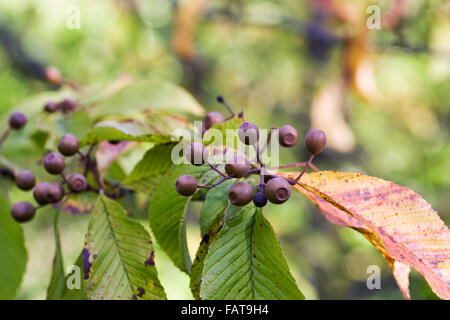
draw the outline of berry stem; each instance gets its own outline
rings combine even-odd
[[[56,208],[53,220],[53,228],[55,241],[57,248],[61,249],[61,241],[59,228],[58,226],[60,214],[64,205],[65,201],[64,199],[62,200],[61,200],[57,208]]]
[[[98,188],[89,184],[88,183],[86,190],[87,191],[91,191],[95,193],[99,194],[103,192],[106,196],[112,199],[116,199],[122,196],[124,192],[121,192],[121,190],[126,190],[124,189],[119,190],[119,193],[113,193],[101,188]]]
[[[83,175],[86,176],[90,169],[90,163],[91,161],[90,156],[93,149],[94,145],[91,145],[89,149],[85,155],[83,155],[82,159],[85,163],[84,164],[84,171]]]
[[[225,100],[222,96],[218,96],[217,99],[217,101],[221,104],[230,112],[232,118],[233,116],[234,118],[235,114],[232,110],[230,106],[227,104]]]
[[[260,153],[259,142],[257,142],[254,146],[256,154],[256,159],[258,164],[259,163],[263,168],[264,164],[261,160]]]
[[[276,127],[272,127],[270,130],[265,143],[262,147],[260,151],[262,153],[263,153],[271,141],[272,130],[278,129]]]
[[[259,151],[258,149],[256,158],[252,159],[250,162],[258,161],[260,164],[260,157],[263,152],[264,152],[271,140],[272,130],[277,129],[276,127],[272,127],[271,130],[270,130],[265,143],[260,149],[259,146],[259,142],[258,145]]]
[[[4,131],[4,132],[0,138],[0,148],[4,142],[7,138],[8,137],[11,130],[9,127]]]
[[[220,184],[229,179],[231,179],[231,177],[226,176],[222,178],[222,179],[215,183],[211,185],[198,185],[197,188],[211,189],[212,188]]]
[[[297,177],[294,181],[294,185],[295,183],[296,185],[299,180],[303,175],[309,167],[310,165],[311,167],[311,163],[314,158],[314,154],[311,154],[311,155],[307,162],[302,171]]]
[[[68,184],[68,181],[64,173],[65,172],[61,172],[61,174],[60,174],[62,178],[64,183],[67,184]]]
[[[276,167],[269,167],[266,169],[279,169],[290,168],[299,167],[303,167],[307,165],[307,162],[298,162],[300,163],[296,163],[288,164]],[[310,167],[314,170],[316,171],[320,171],[314,164],[310,163],[309,166]]]
[[[262,163],[260,171],[260,184],[259,182],[260,189],[259,191],[263,192],[265,183],[264,180],[264,173],[263,175],[264,170],[264,166]]]
[[[206,162],[210,167],[212,169],[218,173],[223,177],[226,178],[227,176],[218,169],[217,168],[217,167],[212,164],[207,160]]]

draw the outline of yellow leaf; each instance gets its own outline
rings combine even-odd
[[[405,298],[409,298],[409,266],[413,267],[424,276],[432,289],[438,296],[444,299],[450,299],[450,231],[438,215],[422,197],[410,189],[385,180],[356,173],[324,171],[304,175],[301,180],[294,188],[308,197],[320,210],[329,221],[336,224],[353,228],[362,233],[383,255],[392,269],[396,280]],[[292,180],[298,173],[276,173]]]

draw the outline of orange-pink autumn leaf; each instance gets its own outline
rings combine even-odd
[[[130,141],[121,141],[115,144],[113,144],[107,141],[101,141],[99,145],[98,149],[96,153],[96,159],[99,173],[102,178],[104,174],[113,162],[122,154],[123,154],[130,145]]]
[[[356,173],[324,171],[304,175],[295,188],[314,202],[329,221],[339,225],[351,227],[362,233],[383,255],[392,269],[396,280],[405,298],[409,298],[409,266],[413,267],[424,276],[432,289],[438,296],[444,299],[450,299],[450,231],[429,204],[419,195],[410,189],[385,180]],[[297,173],[278,173],[277,175],[294,178]]]

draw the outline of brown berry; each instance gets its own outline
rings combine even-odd
[[[49,113],[53,113],[57,111],[59,107],[58,103],[51,101],[49,102],[47,102],[44,107],[44,111]]]
[[[197,187],[197,182],[195,178],[191,175],[183,175],[178,178],[175,185],[177,192],[181,195],[185,196],[189,196],[193,195],[196,191]]]
[[[63,113],[68,113],[72,112],[76,109],[77,105],[75,101],[72,99],[70,98],[66,98],[59,103],[59,107]]]
[[[239,178],[247,176],[249,171],[249,164],[248,160],[242,157],[237,157],[237,156],[227,162],[225,166],[225,170],[228,175],[229,176],[235,178]]]
[[[15,112],[13,113],[12,113],[9,119],[9,124],[12,129],[19,130],[23,128],[27,122],[27,120],[24,114],[20,112]]]
[[[215,124],[224,122],[225,119],[222,114],[221,114],[217,112],[209,112],[205,117],[203,121],[204,128],[205,130],[209,129]]]
[[[44,166],[46,170],[48,173],[56,175],[62,173],[65,167],[65,163],[63,157],[58,154],[54,152],[50,152],[52,153],[47,154],[44,159]]]
[[[190,144],[189,144],[185,151],[185,156],[188,161],[192,164],[198,166],[204,164],[205,162],[208,158],[208,153],[205,147],[202,143],[194,142]]]
[[[74,193],[79,193],[85,191],[87,188],[87,182],[86,177],[81,174],[77,173],[73,173],[68,179],[68,189]]]
[[[269,180],[264,189],[264,192],[270,202],[275,204],[279,204],[283,203],[289,199],[292,190],[290,185],[284,178],[276,177]]]
[[[35,182],[36,180],[34,175],[31,171],[25,170],[19,172],[16,176],[16,185],[21,189],[26,191],[30,190],[35,186]]]
[[[247,204],[252,200],[253,196],[253,190],[251,186],[247,183],[245,182],[238,182],[231,187],[228,194],[229,199],[232,204],[238,206],[243,206]]]
[[[56,203],[60,201],[64,197],[65,193],[63,187],[58,183],[51,183],[48,188],[46,196],[49,203]]]
[[[309,131],[305,138],[305,143],[306,147],[311,154],[315,155],[321,152],[322,152],[326,145],[326,135],[324,131],[316,129],[312,129],[314,130]]]
[[[32,220],[35,215],[36,210],[32,204],[28,202],[19,202],[14,204],[11,208],[11,214],[14,219],[18,222],[23,223]]]
[[[38,204],[43,205],[48,204],[49,202],[47,196],[50,185],[50,183],[46,182],[42,182],[34,187],[33,194],[34,198]]]
[[[279,130],[279,144],[285,147],[291,147],[295,145],[298,139],[298,135],[297,130],[293,127],[289,125],[283,125]]]
[[[79,141],[76,136],[75,136],[71,134],[65,134],[60,140],[57,145],[59,152],[65,156],[71,156],[77,153],[79,149]]]
[[[245,122],[239,127],[238,132],[239,139],[245,144],[248,145],[253,145],[258,142],[259,134],[259,130],[257,126],[253,123],[249,122]]]

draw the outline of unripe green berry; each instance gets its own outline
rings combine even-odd
[[[209,129],[215,124],[224,122],[225,119],[221,113],[215,112],[209,112],[204,118],[203,122],[204,128],[205,130]]]
[[[183,175],[178,178],[175,185],[177,192],[181,195],[185,196],[189,196],[193,195],[196,192],[197,188],[197,184],[198,186],[196,179],[191,175]]]
[[[28,202],[19,202],[14,204],[11,208],[11,214],[14,219],[18,222],[23,223],[32,220],[35,215],[36,210],[33,205]]]
[[[47,154],[44,159],[44,166],[46,170],[48,173],[56,175],[62,173],[65,167],[65,163],[63,158],[58,154],[54,152],[50,152],[52,153]]]
[[[16,176],[16,185],[21,189],[26,191],[30,190],[35,186],[35,182],[36,180],[34,175],[31,171],[25,170],[19,172]]]
[[[275,204],[279,204],[283,203],[288,200],[291,194],[291,187],[289,183],[284,179],[279,177],[276,177],[269,180],[264,189],[264,192],[270,202]]]
[[[207,150],[203,144],[198,142],[194,142],[190,144],[189,144],[185,151],[185,156],[188,161],[192,164],[198,166],[204,164],[208,157],[209,156]]]
[[[253,145],[258,142],[259,136],[259,128],[253,123],[249,122],[245,122],[239,127],[238,132],[239,139],[245,144],[248,145]]]
[[[228,161],[227,162],[225,166],[225,170],[228,176],[235,178],[239,178],[247,176],[249,171],[249,164],[248,160],[242,157],[232,157],[234,158]]]
[[[289,125],[283,125],[279,130],[279,144],[285,147],[291,147],[295,145],[298,139],[298,135],[297,130],[293,127]]]
[[[316,129],[312,129],[314,130],[309,131],[305,138],[305,145],[308,150],[311,154],[315,155],[321,152],[322,152],[326,145],[326,135],[324,131]]]
[[[59,152],[65,156],[71,156],[77,153],[79,149],[79,141],[76,136],[75,136],[71,134],[65,134],[60,140],[57,145]]]
[[[82,174],[76,173],[74,173],[69,177],[67,181],[69,190],[74,193],[79,193],[85,191],[87,188],[87,182],[86,178]]]
[[[230,202],[234,205],[239,206],[243,206],[247,204],[252,200],[253,196],[253,190],[251,186],[247,183],[245,182],[238,182],[233,185],[230,189],[228,195]]]
[[[26,125],[27,121],[27,120],[24,114],[20,112],[16,112],[12,113],[9,119],[9,124],[12,129],[19,130],[23,128]]]

